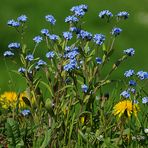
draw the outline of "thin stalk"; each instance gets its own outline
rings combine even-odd
[[[38,45],[38,43],[36,43],[32,53],[33,56],[35,52]]]
[[[6,59],[4,57],[4,61],[6,69],[8,72],[9,77],[12,84],[13,85],[11,89],[16,87],[11,74],[9,70],[9,68],[6,62]]]

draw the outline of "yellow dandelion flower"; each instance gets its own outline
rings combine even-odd
[[[15,108],[18,103],[19,107],[20,108],[25,107],[25,104],[22,98],[24,96],[26,96],[26,93],[20,93],[19,95],[15,92],[5,92],[1,95],[0,96],[0,104],[3,106],[1,107],[6,109],[10,107],[13,108]]]
[[[119,118],[124,114],[125,114],[129,117],[130,117],[132,113],[133,113],[136,118],[137,116],[137,112],[139,111],[139,107],[138,104],[133,103],[131,100],[124,100],[120,102],[115,105],[113,109],[113,113],[116,117],[117,114]]]

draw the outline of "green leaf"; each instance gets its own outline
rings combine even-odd
[[[87,103],[90,97],[90,95],[86,95],[84,98],[83,103]]]
[[[54,116],[54,112],[52,106],[52,102],[49,98],[47,99],[46,99],[45,103],[45,107],[49,114],[53,117]]]
[[[40,81],[40,83],[44,85],[49,91],[52,97],[54,96],[51,88],[49,85],[50,84],[45,83],[44,81]]]
[[[6,123],[5,125],[6,129],[6,133],[8,142],[8,146],[12,148],[14,148],[24,146],[24,143],[22,139],[20,130],[18,122],[11,118],[8,118]]]
[[[26,61],[22,53],[20,56],[20,59],[23,65],[26,65]]]
[[[22,46],[22,52],[23,54],[27,52],[26,51],[27,46],[28,45],[24,44]]]
[[[107,51],[105,44],[103,44],[102,47],[103,51]]]
[[[93,56],[91,56],[86,59],[86,63],[87,63],[92,60]]]
[[[73,127],[74,124],[75,114],[74,112],[72,119],[70,127],[69,138],[69,142],[70,142],[73,129],[74,125]]]
[[[57,91],[60,92],[66,90],[64,89],[70,88],[74,88],[74,86],[72,85],[67,85],[65,86],[61,89]]]
[[[87,139],[83,133],[80,129],[78,129],[78,133],[85,142],[87,142]]]
[[[105,62],[106,58],[106,54],[104,54],[102,60],[103,64]]]
[[[130,133],[130,128],[128,128],[123,131],[123,135],[129,135]]]
[[[35,86],[35,90],[37,88],[40,82],[40,78],[38,78],[34,80],[33,83]]]
[[[89,57],[91,57],[95,54],[95,50],[92,50],[89,55]]]
[[[40,148],[46,148],[48,145],[50,141],[51,133],[51,129],[45,131],[45,135],[44,140]]]
[[[89,51],[89,45],[88,47],[89,43],[90,42],[87,42],[84,48],[85,53],[88,53]]]

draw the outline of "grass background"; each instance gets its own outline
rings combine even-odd
[[[6,65],[3,56],[3,52],[7,49],[7,45],[11,42],[15,42],[20,40],[15,30],[7,26],[7,20],[11,19],[15,19],[19,16],[23,14],[28,15],[28,26],[25,41],[30,49],[34,48],[32,38],[35,36],[40,34],[40,29],[49,27],[44,18],[45,15],[50,14],[54,15],[57,21],[55,27],[55,33],[60,34],[68,29],[68,25],[64,21],[66,16],[71,15],[69,10],[72,6],[80,4],[87,4],[89,8],[88,12],[83,20],[86,22],[83,28],[93,33],[102,33],[108,36],[115,22],[108,24],[98,18],[98,14],[101,10],[108,9],[114,14],[118,13],[120,11],[128,11],[130,15],[129,19],[118,25],[123,29],[122,34],[117,39],[115,44],[116,52],[115,56],[112,57],[111,61],[115,61],[118,55],[122,54],[123,50],[131,47],[135,48],[136,52],[135,56],[126,61],[113,76],[113,77],[122,79],[124,71],[129,69],[142,70],[148,71],[148,60],[147,56],[148,52],[148,7],[148,0],[137,1],[133,0],[79,0],[19,0],[6,0],[1,3],[0,8],[0,56],[1,60],[0,65],[0,92],[13,89],[13,90],[17,91],[25,87],[24,81],[19,77],[15,74],[11,73],[10,70],[15,69],[17,70],[21,65],[18,62],[17,65],[13,64],[8,59]],[[38,53],[39,54],[48,49],[44,49],[44,46],[40,46]],[[107,73],[111,65],[106,66],[106,71]]]

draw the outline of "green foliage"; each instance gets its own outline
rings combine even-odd
[[[145,84],[141,85],[141,81],[137,75],[132,74],[131,78],[135,80],[138,86],[129,86],[129,76],[123,80],[119,79],[113,79],[112,74],[118,71],[122,63],[128,58],[134,55],[134,53],[130,48],[130,53],[123,52],[123,54],[112,61],[112,56],[116,56],[117,51],[114,47],[115,41],[118,35],[111,34],[111,38],[107,42],[101,33],[95,41],[95,36],[90,35],[90,33],[83,30],[84,23],[80,16],[76,16],[81,20],[78,23],[74,22],[70,22],[69,27],[75,27],[82,30],[83,34],[78,30],[71,41],[62,35],[59,35],[57,40],[49,39],[50,35],[42,34],[43,41],[47,51],[54,52],[53,56],[47,58],[45,63],[37,53],[40,46],[38,41],[36,41],[33,49],[28,48],[28,45],[24,44],[24,30],[27,22],[20,22],[20,26],[16,29],[21,37],[21,46],[18,53],[19,61],[22,67],[17,73],[14,69],[13,71],[25,80],[26,87],[25,94],[22,98],[11,98],[9,95],[4,97],[0,96],[0,105],[2,109],[2,114],[4,118],[4,121],[7,120],[1,131],[5,131],[6,140],[8,147],[23,147],[44,148],[48,147],[55,148],[61,147],[68,148],[94,148],[98,147],[105,148],[128,147],[143,147],[147,145],[145,138],[147,138],[147,134],[144,130],[147,126],[147,113],[145,110],[146,103],[142,104],[139,100],[139,105],[133,102],[147,95],[145,88]],[[8,103],[7,108],[2,103],[8,100],[11,104],[16,99],[17,101],[13,108],[11,108]],[[113,113],[115,105],[120,100],[121,105],[117,109],[117,114]],[[49,20],[49,30],[50,34],[54,33],[52,24]],[[128,100],[132,104],[128,105],[122,106],[122,100]],[[130,93],[128,97],[120,94],[123,89]],[[33,59],[27,59],[28,53],[32,53]],[[101,17],[108,20],[107,22],[111,21],[109,16]],[[24,107],[19,107],[21,100],[25,104]],[[137,91],[135,92],[130,91],[133,87]],[[112,63],[112,67],[108,67],[108,63]],[[119,21],[115,15],[116,24]],[[106,67],[108,72],[103,72]],[[147,81],[145,77],[143,82]],[[84,13],[87,13],[84,8]],[[6,115],[3,113],[7,111]],[[133,115],[137,112],[136,116]],[[138,109],[140,106],[141,110]]]
[[[8,142],[8,146],[14,148],[19,148],[24,146],[24,143],[22,138],[21,133],[18,122],[11,118],[8,118],[5,127],[6,125],[6,133]]]

